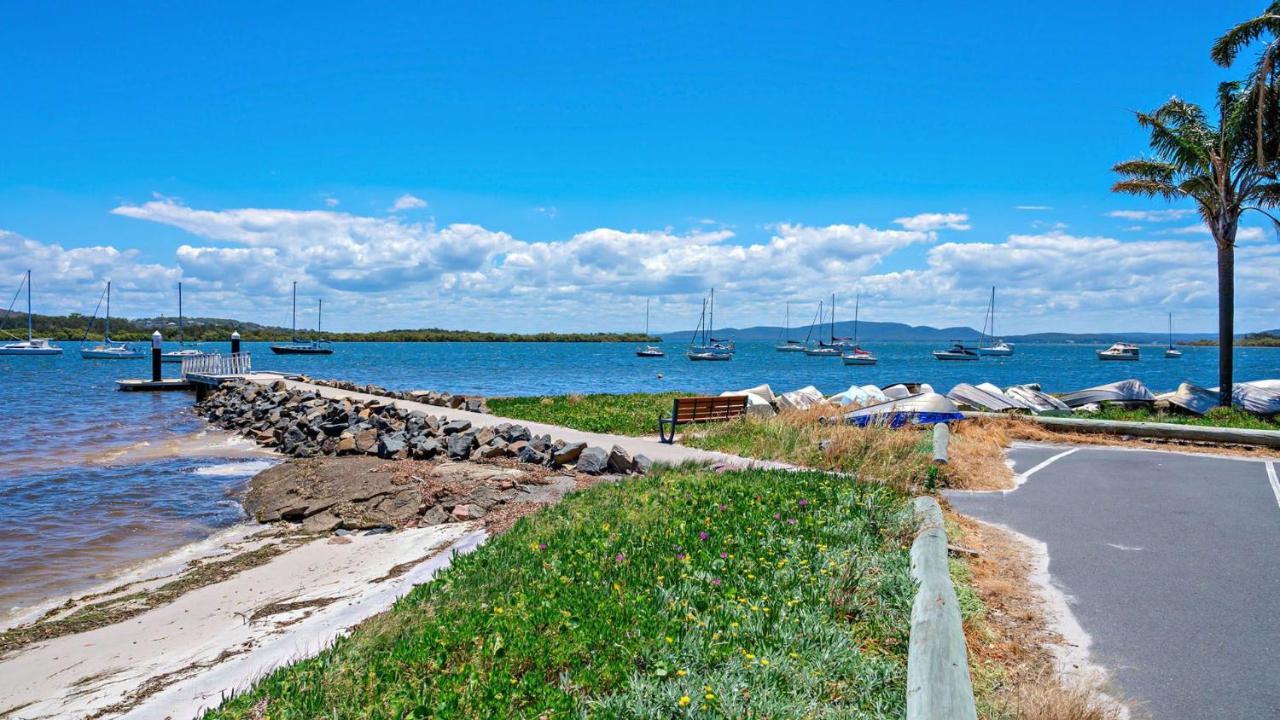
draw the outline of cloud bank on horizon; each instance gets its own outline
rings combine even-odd
[[[991,286],[999,286],[1002,330],[1008,334],[1052,330],[1142,330],[1162,326],[1164,312],[1172,310],[1185,330],[1211,330],[1216,304],[1213,249],[1195,226],[1163,229],[1167,237],[1136,241],[1070,234],[1062,227],[997,239],[974,239],[971,217],[962,212],[926,212],[894,219],[894,229],[857,224],[810,225],[782,221],[769,227],[767,241],[746,243],[731,229],[698,223],[691,229],[620,230],[601,226],[557,241],[527,241],[478,224],[407,220],[399,211],[427,208],[425,200],[406,194],[396,199],[387,215],[369,216],[340,211],[326,199],[324,210],[266,208],[198,209],[168,197],[114,208],[112,214],[178,228],[193,238],[175,249],[171,262],[145,261],[137,252],[106,246],[66,248],[0,230],[0,269],[15,276],[28,266],[35,270],[39,312],[88,312],[102,281],[114,280],[120,314],[136,317],[174,312],[174,284],[185,282],[188,313],[280,324],[287,319],[289,286],[297,279],[302,295],[325,297],[328,327],[344,330],[437,327],[514,331],[626,329],[636,327],[643,297],[655,299],[655,329],[682,329],[693,325],[703,292],[717,288],[719,325],[779,324],[785,301],[804,306],[825,296],[863,294],[864,319],[933,325],[978,324]],[[1280,325],[1280,302],[1273,287],[1280,274],[1280,243],[1268,242],[1257,228],[1242,234],[1237,264],[1238,327],[1262,330]],[[1183,211],[1137,210],[1110,213],[1116,220],[1169,223],[1186,217]],[[798,325],[809,311],[796,308],[792,320]]]

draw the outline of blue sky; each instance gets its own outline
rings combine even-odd
[[[1045,6],[996,2],[834,8],[796,3],[643,7],[594,3],[549,8],[339,4],[182,6],[7,3],[0,32],[0,281],[34,265],[46,311],[91,310],[98,282],[113,277],[126,316],[172,312],[174,283],[184,280],[191,312],[281,323],[290,280],[327,302],[335,329],[436,325],[500,330],[615,329],[635,326],[647,295],[675,328],[691,325],[701,291],[715,283],[728,324],[778,323],[783,302],[810,303],[826,292],[864,292],[868,318],[923,324],[980,323],[985,292],[1000,284],[1007,331],[1158,329],[1170,310],[1186,330],[1209,330],[1214,322],[1211,255],[1193,214],[1149,215],[1165,205],[1110,195],[1110,164],[1141,153],[1146,144],[1129,111],[1154,107],[1174,93],[1205,102],[1224,73],[1207,60],[1208,45],[1221,30],[1261,9],[1256,3],[1138,2]],[[1280,326],[1280,301],[1266,288],[1280,270],[1279,243],[1258,225],[1243,250],[1239,321],[1245,330]]]

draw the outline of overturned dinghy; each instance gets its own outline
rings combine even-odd
[[[1015,385],[1005,389],[1003,394],[1010,399],[1037,414],[1058,411],[1066,411],[1071,408],[1058,398],[1041,391],[1038,386],[1026,385]]]
[[[1269,380],[1252,382],[1238,383],[1233,386],[1232,399],[1232,404],[1248,412],[1265,417],[1271,417],[1280,415],[1280,381]]]
[[[864,406],[885,402],[891,399],[875,385],[865,385],[861,386],[853,385],[847,390],[828,398],[831,402],[842,406],[853,404]]]
[[[1180,384],[1176,391],[1157,396],[1157,400],[1166,402],[1170,405],[1199,417],[1218,405],[1218,392],[1184,382]]]
[[[844,422],[859,426],[875,425],[897,428],[907,425],[919,425],[950,422],[963,419],[963,416],[953,402],[940,394],[928,392],[857,409],[843,415]]]
[[[945,396],[957,404],[977,410],[995,412],[1002,412],[1010,410],[1024,409],[1022,405],[1012,401],[996,388],[985,383],[981,386],[976,386],[966,383],[962,383],[957,385]]]
[[[1139,380],[1131,379],[1085,389],[1066,394],[1060,397],[1061,401],[1071,408],[1075,408],[1088,404],[1104,404],[1108,403],[1137,406],[1146,405],[1154,402],[1155,397]]]

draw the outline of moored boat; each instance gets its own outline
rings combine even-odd
[[[190,357],[196,357],[206,354],[195,348],[189,348],[185,346],[182,283],[178,282],[178,306],[179,310],[178,323],[178,341],[179,349],[161,354],[161,361],[167,363],[179,363]]]
[[[1014,346],[994,336],[994,323],[995,289],[993,285],[986,321],[984,323],[984,331],[985,345],[981,345],[977,350],[978,355],[991,356],[1012,356],[1014,352]]]
[[[1136,345],[1129,343],[1117,342],[1105,350],[1100,350],[1096,351],[1097,356],[1100,361],[1140,361],[1140,348]]]
[[[955,341],[950,349],[933,351],[932,354],[937,360],[952,361],[974,361],[979,360],[980,356],[974,350],[967,347],[961,341]]]
[[[1170,311],[1168,318],[1168,345],[1163,354],[1164,358],[1169,359],[1176,359],[1181,358],[1183,353],[1174,347],[1172,336],[1172,314]]]
[[[85,348],[83,344],[96,317],[97,307],[91,318],[84,337],[82,338],[81,355],[83,359],[140,359],[145,357],[145,353],[126,343],[114,342],[110,336],[110,301],[111,281],[108,281],[104,293],[106,305],[103,340],[91,348]],[[100,297],[99,306],[103,303],[104,298]]]
[[[785,328],[782,339],[783,341],[774,346],[775,351],[780,352],[803,352],[806,348],[802,341],[791,339],[790,336],[789,311],[790,303],[786,303],[786,321]]]
[[[842,363],[846,365],[873,365],[877,363],[877,358],[873,353],[860,347],[858,343],[859,312],[860,306],[860,294],[855,297],[855,315],[852,345],[845,348],[841,355]]]
[[[710,294],[710,301],[704,299],[699,322],[685,354],[690,361],[726,361],[731,360],[736,350],[732,340],[724,341],[714,338],[711,329],[713,321],[713,308],[709,317],[708,312],[709,305],[714,308],[714,288]],[[701,344],[696,343],[701,337]]]
[[[27,295],[27,339],[23,341],[12,335],[9,335],[18,341],[0,345],[0,355],[50,356],[63,354],[62,348],[51,344],[49,339],[33,337],[33,319],[31,297],[31,270],[28,270],[22,282],[26,285]],[[6,315],[6,320],[12,313],[12,303]],[[15,297],[22,291],[23,286],[21,283]]]
[[[647,344],[636,350],[635,355],[639,357],[652,358],[665,357],[665,353],[660,347],[651,344]],[[646,302],[645,325],[645,333],[646,339],[649,335],[649,317],[650,301],[647,297]]]
[[[331,345],[326,341],[319,338],[309,341],[302,341],[297,338],[296,321],[296,280],[292,287],[292,340],[290,344],[270,345],[272,353],[284,355],[288,354],[297,355],[329,355],[333,353]],[[322,300],[318,300],[317,327],[317,336],[320,332],[322,319]]]

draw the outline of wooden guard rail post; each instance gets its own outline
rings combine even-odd
[[[976,720],[977,716],[969,671],[961,614],[948,567],[947,542],[941,509],[932,497],[920,497],[915,500],[914,507],[919,529],[910,551],[912,576],[920,583],[912,607],[907,676],[907,720]]]

